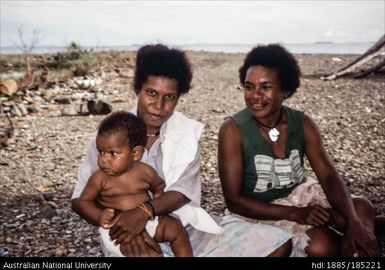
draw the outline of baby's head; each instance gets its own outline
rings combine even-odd
[[[111,114],[100,123],[97,135],[96,142],[97,148],[99,152],[98,161],[99,168],[106,173],[110,175],[119,175],[130,170],[135,162],[140,160],[146,141],[146,127],[142,120],[131,113],[120,111]]]
[[[120,133],[124,135],[127,140],[127,144],[132,148],[138,145],[144,147],[146,142],[146,127],[142,120],[133,114],[128,112],[123,111],[119,111],[113,113],[108,116],[100,123],[98,131],[98,136],[109,135],[115,133]]]

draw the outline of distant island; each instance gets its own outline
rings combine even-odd
[[[315,44],[333,44],[333,42],[331,41],[316,41]]]

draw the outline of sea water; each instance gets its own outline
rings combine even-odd
[[[319,53],[332,54],[362,54],[375,43],[373,42],[347,43],[320,42],[318,43],[291,43],[283,44],[290,52],[299,54],[300,53],[315,54]],[[167,44],[167,45],[185,50],[233,53],[245,53],[258,44],[211,44],[197,43],[195,44],[189,44],[179,45]],[[104,46],[93,47],[87,46],[82,47],[86,49],[92,49],[95,51],[135,51],[143,45],[136,44],[134,45]],[[47,53],[56,53],[65,51],[66,47],[50,46],[38,46],[31,52],[36,54]],[[16,47],[0,47],[0,54],[15,54],[22,53]]]

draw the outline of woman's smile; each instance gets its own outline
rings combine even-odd
[[[250,105],[253,109],[258,110],[262,110],[265,106],[261,103],[250,103]]]

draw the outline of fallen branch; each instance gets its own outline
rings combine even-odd
[[[331,74],[327,76],[323,77],[320,78],[323,80],[333,80],[344,75],[351,73],[358,67],[370,61],[383,53],[381,48],[385,47],[385,35],[384,35],[373,45],[363,54],[350,63]]]
[[[362,71],[362,72],[355,75],[354,78],[361,78],[366,77],[366,76],[379,70],[384,66],[385,66],[385,58],[384,56],[383,60],[373,67],[367,70]]]

